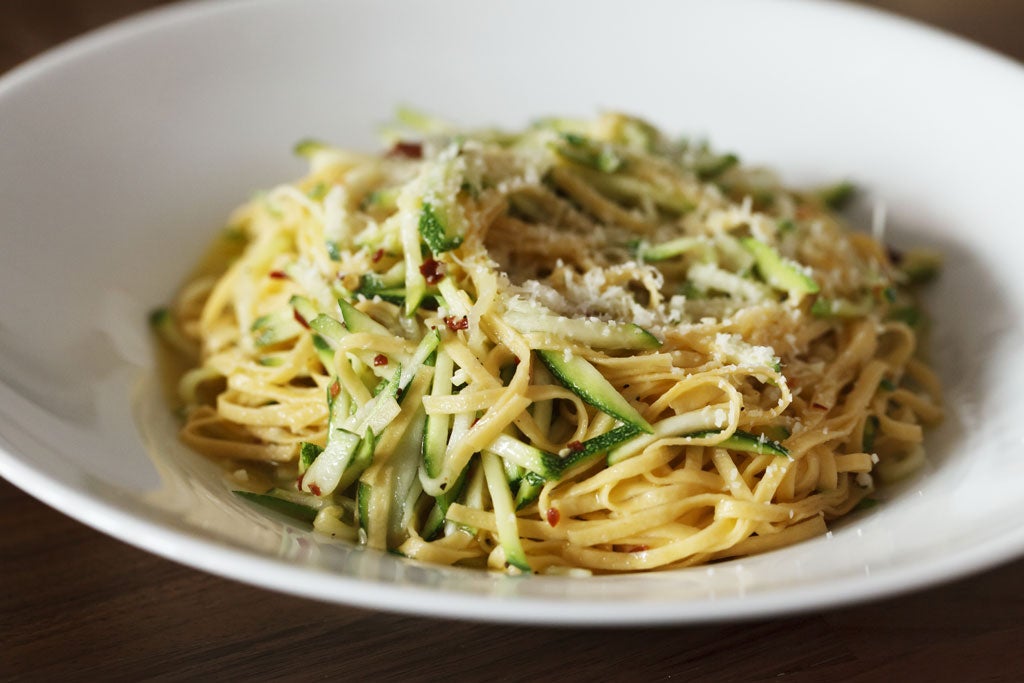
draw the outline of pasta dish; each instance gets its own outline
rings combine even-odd
[[[833,210],[852,190],[846,183],[806,193],[784,188],[774,175],[696,141],[672,139],[641,119],[609,112],[592,120],[544,119],[519,132],[458,130],[422,115],[402,111],[385,154],[360,154],[309,141],[297,145],[311,167],[307,176],[258,195],[241,207],[172,305],[153,314],[153,323],[184,365],[178,384],[186,445],[226,465],[240,496],[306,523],[322,534],[432,563],[483,567],[515,573],[620,572],[680,567],[771,550],[826,532],[826,522],[873,503],[876,483],[900,478],[922,465],[923,427],[942,418],[939,381],[919,353],[927,322],[915,299],[917,287],[937,272],[937,258],[923,249],[896,253],[870,234],[848,229]]]

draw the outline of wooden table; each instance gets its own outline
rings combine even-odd
[[[260,590],[192,570],[129,547],[54,511],[0,479],[0,679],[39,680],[269,678],[441,679],[457,675],[473,680],[641,680],[671,678],[688,681],[784,680],[1024,680],[1024,559],[946,586],[907,596],[829,612],[764,621],[673,628],[596,630],[498,626],[424,619],[321,604]],[[0,72],[75,34],[162,2],[154,0],[4,0],[0,5]],[[1013,0],[876,0],[866,3],[920,18],[1024,59],[1024,2]]]

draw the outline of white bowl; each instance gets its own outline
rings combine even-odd
[[[744,0],[725,2],[542,2],[268,0],[186,4],[113,25],[32,61],[0,79],[0,292],[0,474],[52,506],[118,538],[180,562],[257,585],[329,601],[451,617],[546,623],[612,624],[681,622],[779,613],[850,602],[945,580],[1013,557],[1024,551],[1024,447],[1019,426],[1024,410],[1020,183],[1024,146],[1024,68],[954,38],[867,10],[824,2]],[[393,556],[332,544],[263,516],[232,498],[212,465],[178,444],[154,374],[145,312],[169,298],[232,208],[258,189],[302,172],[289,148],[310,134],[348,146],[373,148],[374,130],[401,103],[410,103],[462,123],[520,125],[544,113],[589,115],[604,107],[643,114],[670,130],[703,134],[750,160],[775,166],[795,183],[852,178],[888,207],[891,239],[897,244],[926,243],[945,250],[949,263],[931,297],[936,361],[948,389],[949,418],[929,439],[930,464],[919,477],[888,492],[888,502],[836,526],[832,534],[784,550],[703,568],[635,576],[591,578],[515,577],[419,565]]]

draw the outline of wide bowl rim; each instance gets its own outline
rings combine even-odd
[[[911,564],[888,568],[853,580],[845,576],[818,582],[811,586],[758,594],[645,604],[643,610],[608,610],[615,601],[586,599],[558,602],[529,597],[505,598],[443,592],[424,587],[390,584],[320,571],[225,544],[132,513],[127,507],[54,479],[22,458],[0,438],[0,476],[44,503],[93,528],[136,547],[187,566],[252,585],[322,601],[418,615],[495,622],[585,626],[663,625],[778,616],[886,597],[912,589],[922,589],[992,567],[1024,554],[1024,530],[986,541],[922,565]],[[0,76],[0,99],[11,95],[21,85],[95,50],[115,49],[121,41],[188,21],[200,21],[206,16],[279,4],[285,0],[188,0],[181,3],[147,10],[83,34],[24,62]],[[961,37],[876,8],[824,0],[774,0],[789,5],[800,4],[868,17],[937,39],[950,49],[966,50],[984,58],[991,68],[1012,69],[1024,86],[1024,66],[1009,57]]]

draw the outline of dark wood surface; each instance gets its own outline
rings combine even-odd
[[[772,620],[672,628],[594,630],[501,626],[426,619],[321,604],[257,589],[195,571],[127,546],[54,511],[0,479],[0,680],[279,679],[434,680],[458,677],[470,680],[648,680],[669,678],[686,681],[768,680],[1024,680],[1024,560],[940,587],[844,609]],[[151,0],[0,0],[0,72],[74,35],[162,2]],[[874,0],[865,4],[895,10],[976,40],[1024,61],[1024,3],[1020,0]]]

